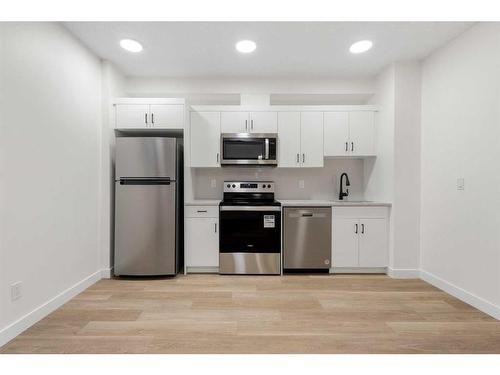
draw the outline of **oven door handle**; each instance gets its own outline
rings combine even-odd
[[[277,212],[281,211],[281,207],[279,206],[221,206],[219,211],[270,211]]]
[[[266,138],[265,141],[265,160],[269,160],[269,138]]]

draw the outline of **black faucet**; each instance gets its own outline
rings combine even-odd
[[[348,196],[349,194],[349,192],[347,188],[345,193],[343,190],[343,179],[345,175],[346,181],[346,186],[350,186],[350,182],[347,174],[346,173],[342,173],[340,179],[340,187],[339,196],[339,200],[343,200],[343,198]]]

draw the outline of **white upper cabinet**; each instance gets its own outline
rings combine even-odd
[[[162,129],[184,129],[184,105],[177,105],[159,104],[157,105],[151,105],[150,110],[152,127]]]
[[[190,119],[190,153],[191,167],[220,167],[220,148],[221,116],[219,112],[191,112]]]
[[[375,155],[375,134],[374,115],[373,111],[354,111],[350,112],[325,112],[324,125],[324,144],[325,156],[329,157],[346,156],[371,156]]]
[[[302,167],[324,167],[323,137],[323,112],[301,112],[301,159]]]
[[[250,132],[250,117],[248,112],[221,112],[221,133],[245,133]]]
[[[184,116],[185,108],[184,99],[166,98],[117,98],[114,105],[115,109],[115,129],[144,129],[148,128],[165,129],[184,129]]]
[[[133,104],[121,104],[115,106],[115,115],[116,123],[115,127],[118,128],[130,129],[135,128],[143,128],[147,127],[151,120],[149,116],[149,105]]]
[[[345,155],[348,153],[349,141],[349,112],[326,112],[324,115],[324,150],[325,156],[330,156]]]
[[[279,167],[323,167],[323,112],[280,112],[278,115],[278,137]]]
[[[221,133],[277,133],[277,112],[247,112],[229,111],[227,112],[221,112]]]
[[[300,112],[279,112],[278,117],[278,167],[301,167],[300,150],[301,129],[300,124]]]
[[[277,112],[250,112],[250,133],[277,133],[278,127]]]

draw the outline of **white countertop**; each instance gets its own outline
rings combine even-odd
[[[199,199],[201,200],[195,199],[197,200],[188,201],[184,202],[184,205],[189,206],[218,206],[220,202],[220,200],[208,199]]]
[[[386,202],[368,201],[339,201],[317,200],[279,200],[283,206],[309,206],[314,207],[323,206],[327,207],[334,206],[391,206],[391,203]]]

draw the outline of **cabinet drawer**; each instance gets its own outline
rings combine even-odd
[[[218,218],[219,214],[219,207],[217,206],[185,206],[184,215],[186,217],[207,217]]]
[[[337,207],[333,206],[333,217],[356,218],[387,218],[389,214],[389,208],[385,206],[371,206]]]

